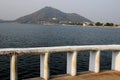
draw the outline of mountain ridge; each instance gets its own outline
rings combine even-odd
[[[47,7],[43,8],[35,12],[25,16],[19,18],[15,20],[16,22],[23,23],[31,23],[40,24],[51,23],[58,24],[70,22],[92,22],[92,21],[86,18],[75,13],[66,13],[54,8],[50,7]]]

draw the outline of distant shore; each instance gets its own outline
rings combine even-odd
[[[82,26],[85,27],[90,27],[101,28],[120,28],[120,26]]]
[[[101,28],[120,28],[120,26],[88,26],[76,25],[61,25],[64,26],[77,26],[84,27],[88,27]]]
[[[78,25],[74,25],[62,24],[48,24],[46,25],[42,24],[45,26],[61,26],[59,25],[64,26],[74,26],[87,27],[100,28],[120,28],[120,26],[86,26]],[[9,23],[17,23],[19,22],[6,22]],[[25,24],[27,23],[18,23],[20,24]],[[39,25],[43,25],[41,24],[36,24]],[[29,22],[28,24],[30,24]]]

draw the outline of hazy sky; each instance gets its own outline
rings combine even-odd
[[[67,13],[77,13],[93,21],[98,22],[96,21],[105,22],[110,22],[119,23],[120,25],[120,0],[0,0],[0,19],[9,20],[13,20],[17,18],[36,11],[46,6],[50,6],[54,8],[56,8]]]

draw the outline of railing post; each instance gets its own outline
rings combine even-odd
[[[72,52],[74,53],[68,52],[67,55],[67,74],[70,74],[71,76],[75,76],[77,72],[77,51]]]
[[[50,79],[49,78],[49,53],[44,53],[46,54],[41,54],[40,57],[40,77],[44,78],[46,80]]]
[[[116,51],[112,52],[112,70],[115,70],[120,71],[120,51]]]
[[[11,64],[10,77],[11,79],[9,80],[18,80],[17,71],[17,56],[16,55],[12,55],[11,60]]]
[[[100,68],[100,51],[90,51],[90,55],[89,66],[89,71],[93,71],[97,73],[99,72]]]

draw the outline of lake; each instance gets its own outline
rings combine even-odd
[[[118,28],[95,28],[89,27],[71,26],[47,26],[31,24],[26,24],[8,23],[0,23],[0,48],[16,48],[35,47],[40,47],[57,46],[61,46],[80,45],[93,45],[100,44],[98,45],[107,44],[120,44],[120,29]],[[18,72],[19,80],[26,78],[37,77],[40,75],[40,68],[39,70],[40,64],[40,56],[35,56],[31,55],[29,56],[25,55],[27,56],[19,56],[18,59]],[[64,53],[60,53],[62,54],[54,54],[56,55],[51,54],[50,57],[50,75],[65,74],[66,72],[66,54]],[[10,57],[8,56],[1,56],[0,59],[0,80],[9,80],[10,78]],[[89,53],[90,52],[79,52],[78,59],[78,69],[77,67],[78,72],[85,71],[89,70],[88,69],[89,59],[88,61]],[[111,60],[111,52],[107,51],[106,52],[102,52],[101,57],[102,55],[101,64],[101,70],[105,70],[110,69],[111,62],[110,58]],[[104,54],[106,53],[110,53],[110,54]],[[87,54],[82,54],[82,53],[86,53]]]

